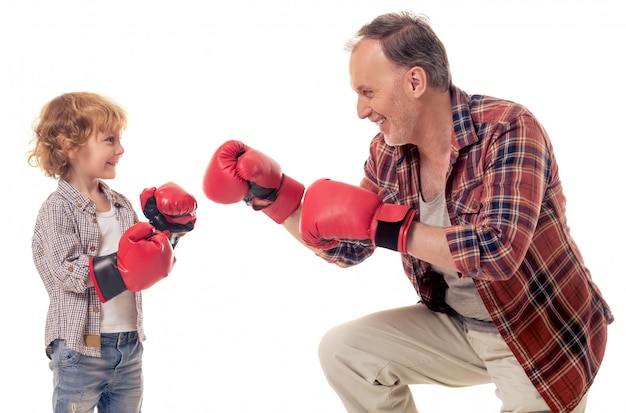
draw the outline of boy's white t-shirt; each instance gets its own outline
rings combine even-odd
[[[100,333],[112,333],[133,331],[137,330],[137,313],[135,297],[135,293],[126,289],[125,291],[101,305],[101,314]],[[96,212],[98,224],[100,231],[100,247],[98,253],[99,256],[104,256],[112,253],[117,252],[119,243],[122,233],[115,215],[115,209],[112,207],[108,212]]]

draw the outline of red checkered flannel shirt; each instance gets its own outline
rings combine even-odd
[[[565,200],[551,143],[543,127],[527,109],[515,103],[485,96],[469,95],[454,87],[450,90],[455,134],[451,144],[452,148],[446,190],[447,207],[452,225],[446,229],[448,243],[460,277],[471,277],[497,328],[539,392],[554,412],[568,412],[577,405],[593,381],[603,358],[607,339],[607,325],[614,320],[611,312],[585,266],[580,252],[571,236],[566,222]],[[361,186],[380,195],[384,202],[409,205],[416,209],[419,220],[419,169],[417,148],[412,145],[393,147],[386,145],[381,134],[372,139]],[[373,254],[373,247],[344,243],[319,255],[342,266],[355,265]],[[429,264],[403,254],[402,259],[406,274],[418,292],[420,279],[429,268]]]

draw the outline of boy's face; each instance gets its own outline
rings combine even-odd
[[[88,139],[86,144],[75,150],[70,151],[70,162],[73,177],[83,180],[108,179],[114,179],[116,175],[116,167],[124,151],[121,142],[121,130],[116,131],[98,132],[93,133]]]

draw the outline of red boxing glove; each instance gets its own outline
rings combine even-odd
[[[90,257],[89,264],[90,275],[101,302],[105,302],[116,296],[125,290],[136,292],[149,288],[158,281],[168,276],[174,266],[175,258],[172,246],[169,241],[167,232],[159,232],[150,223],[140,222],[129,228],[122,236],[119,242],[119,248],[117,252],[106,256]]]
[[[194,228],[196,220],[196,215],[197,203],[195,198],[178,185],[172,182],[169,182],[157,188],[154,187],[145,189],[140,196],[141,206],[144,214],[151,224],[155,226],[159,231],[169,231],[170,235],[170,240],[175,247],[179,238]]]
[[[406,241],[408,230],[415,215],[415,210],[408,206],[395,204],[384,204],[378,195],[360,187],[326,179],[322,179],[313,183],[308,189],[304,197],[301,214],[300,229],[302,240],[311,247],[322,249],[330,249],[336,247],[340,241],[374,245],[406,253]]]
[[[219,147],[211,159],[205,173],[203,183],[204,192],[208,199],[218,203],[227,204],[235,203],[243,200],[254,209],[262,211],[280,225],[299,207],[304,191],[304,185],[283,174],[280,167],[276,161],[262,153],[253,149],[238,141],[231,140],[226,142]]]

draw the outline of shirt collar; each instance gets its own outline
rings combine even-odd
[[[68,182],[60,178],[58,185],[57,192],[64,198],[80,209],[85,210],[95,211],[95,204],[89,198],[85,196],[78,190]],[[99,181],[100,188],[110,202],[112,198],[112,194],[108,185],[101,181]]]
[[[474,144],[479,140],[477,134],[475,133],[473,121],[471,113],[470,102],[471,97],[459,88],[452,86],[450,89],[452,108],[452,114],[455,136],[456,139],[452,141],[452,145],[456,152],[467,146]]]

